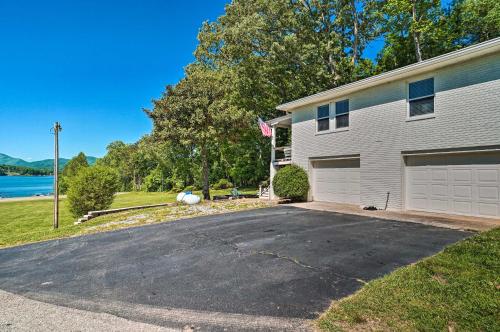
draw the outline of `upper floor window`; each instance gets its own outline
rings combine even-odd
[[[413,82],[409,84],[409,116],[412,117],[435,113],[434,112],[434,78],[430,78],[424,80]]]
[[[339,101],[335,103],[335,128],[345,128],[349,127],[349,100],[347,99],[345,100]]]
[[[329,130],[329,122],[330,114],[329,105],[322,105],[317,108],[317,132]]]

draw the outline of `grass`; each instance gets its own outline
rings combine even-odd
[[[69,212],[66,199],[62,199],[60,205],[60,214],[59,227],[56,231],[52,229],[53,209],[52,199],[45,200],[35,200],[0,202],[0,248],[34,242],[60,238],[119,228],[128,227],[135,225],[173,219],[166,217],[173,214],[177,218],[200,215],[204,211],[184,210],[180,209],[176,210],[165,208],[137,210],[119,214],[99,217],[81,225],[74,225],[75,219]],[[132,193],[117,194],[111,208],[116,208],[170,202],[175,202],[177,194],[173,193],[160,193],[130,192]],[[135,222],[113,224],[99,228],[91,228],[98,225],[114,222],[119,218],[126,219],[134,215],[149,214],[151,210],[156,212],[141,222],[140,218]],[[226,202],[209,211],[219,210],[222,212],[233,209],[242,209],[261,206],[245,206],[245,204],[238,204]],[[215,195],[227,194],[230,190],[212,190],[210,194]],[[256,193],[255,189],[239,190],[244,193]],[[225,205],[229,206],[226,210]]]
[[[447,248],[438,254],[409,266],[401,268],[386,276],[368,283],[356,294],[336,302],[317,321],[318,327],[325,331],[363,331],[370,330],[381,331],[500,331],[500,227],[462,241]]]

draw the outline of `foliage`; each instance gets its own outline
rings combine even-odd
[[[209,199],[210,151],[219,141],[236,141],[241,130],[249,125],[251,114],[245,112],[228,102],[226,95],[226,87],[230,81],[223,71],[215,71],[200,64],[195,63],[186,69],[186,76],[175,86],[168,86],[161,99],[154,101],[154,110],[146,111],[153,121],[154,127],[154,138],[161,142],[170,141],[185,147],[190,147],[199,155],[202,172],[203,193],[204,199]]]
[[[67,196],[69,204],[69,210],[74,217],[79,217],[92,210],[102,210],[108,208],[112,203],[118,187],[118,175],[114,170],[101,166],[94,166],[81,169],[72,179]]]
[[[191,186],[187,186],[182,190],[185,192],[191,191],[191,192],[195,191],[196,188],[194,186],[190,185]]]
[[[321,329],[327,331],[351,330],[404,331],[499,331],[500,323],[498,317],[500,302],[498,295],[500,282],[500,227],[496,229],[474,236],[449,247],[437,255],[399,269],[388,275],[370,282],[354,295],[333,303],[329,310],[317,320]]]
[[[271,1],[259,0],[234,0],[225,7],[225,13],[212,22],[204,22],[198,35],[199,43],[195,51],[195,61],[186,68],[185,75],[176,85],[168,86],[162,97],[155,101],[153,110],[145,110],[153,121],[153,134],[142,137],[137,143],[128,144],[118,141],[110,144],[106,156],[99,160],[99,164],[114,168],[120,173],[120,191],[158,190],[159,178],[163,178],[166,190],[179,191],[187,186],[204,187],[204,196],[209,196],[209,186],[224,178],[238,186],[256,186],[263,180],[269,178],[270,139],[262,136],[257,125],[257,117],[269,119],[283,114],[275,109],[276,105],[379,73],[432,57],[482,41],[499,36],[500,18],[499,2],[494,0],[456,0],[447,8],[443,8],[439,0],[348,0],[334,1],[312,0]],[[374,40],[384,40],[384,45],[375,62],[365,57],[365,50]],[[277,144],[281,146],[290,144],[290,132],[278,130]]]
[[[89,167],[88,163],[87,158],[83,152],[80,152],[77,156],[73,157],[64,167],[59,180],[59,189],[62,194],[66,193],[70,185],[72,178],[78,174],[82,169]]]
[[[441,1],[435,0],[388,0],[382,8],[385,18],[384,22],[385,44],[377,58],[377,71],[381,72],[404,66],[419,61],[419,52],[421,60],[427,59],[448,52],[480,42],[500,36],[500,3],[495,0],[456,0],[444,11],[441,6]]]
[[[299,166],[295,165],[288,165],[278,170],[272,181],[273,189],[276,195],[280,197],[295,200],[303,200],[306,198],[309,188],[308,176],[304,169]]]
[[[109,144],[107,148],[107,154],[102,158],[98,160],[97,164],[108,167],[113,168],[118,171],[120,179],[119,191],[128,191],[132,190],[137,191],[143,190],[143,183],[145,179],[154,169],[159,168],[163,174],[165,178],[169,176],[169,172],[168,165],[176,160],[165,153],[165,145],[161,145],[153,144],[150,136],[145,135],[138,142],[131,144],[127,144],[121,141],[116,141]]]
[[[221,179],[213,185],[213,188],[217,190],[220,189],[225,189],[232,188],[233,186],[233,184],[229,181],[226,179],[223,178]]]
[[[44,171],[48,170],[52,171],[54,167],[53,159],[48,159],[28,162],[19,158],[16,158],[0,153],[0,165],[18,166],[31,168],[39,170],[44,170]],[[63,158],[59,158],[59,167],[61,171],[69,160],[64,158]],[[88,156],[87,160],[90,165],[94,164],[97,158]]]
[[[441,43],[444,36],[444,31],[441,25],[444,13],[441,9],[441,1],[437,0],[387,0],[382,9],[385,15],[384,29],[386,33],[386,45],[379,55],[378,62],[379,70],[384,71],[389,70],[423,60],[429,58],[446,51]]]
[[[52,175],[52,171],[47,169],[37,169],[29,167],[20,166],[4,165],[0,165],[0,176],[5,175],[20,175],[35,176]]]
[[[65,165],[61,174],[62,176],[66,176],[71,177],[77,175],[80,170],[89,166],[87,159],[84,153],[80,152],[77,156],[74,157]]]
[[[500,2],[496,0],[455,0],[448,11],[447,26],[447,30],[450,35],[452,45],[457,48],[467,46],[478,42],[482,42],[500,36]]]
[[[144,180],[144,190],[148,192],[158,192],[167,191],[172,189],[172,183],[165,179],[163,172],[161,168],[157,167],[146,176]]]

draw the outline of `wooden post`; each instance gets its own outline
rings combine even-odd
[[[59,122],[55,122],[53,130],[54,130],[54,213],[53,228],[56,229],[58,228],[59,220],[59,190],[58,186],[59,160],[59,149],[58,134],[62,129]]]

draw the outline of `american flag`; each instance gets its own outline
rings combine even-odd
[[[260,128],[263,135],[263,136],[267,137],[271,137],[272,135],[272,131],[270,127],[259,117],[258,119],[258,123]]]

